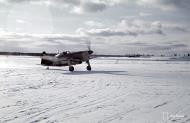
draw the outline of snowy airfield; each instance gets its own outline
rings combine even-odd
[[[169,60],[147,58],[141,59],[119,58],[98,58],[91,60],[92,70],[91,72],[86,71],[86,64],[79,65],[75,66],[75,72],[69,72],[67,67],[50,67],[50,70],[46,70],[44,66],[40,66],[40,58],[36,57],[12,56],[0,56],[0,123],[84,123],[190,123],[190,61],[184,60]]]

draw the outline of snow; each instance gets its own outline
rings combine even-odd
[[[40,58],[36,57],[10,56],[0,56],[0,123],[72,123],[164,123],[181,122],[186,123],[190,122],[190,61],[164,60],[155,60],[144,58],[146,60],[118,58],[98,58],[91,60],[92,70],[91,72],[86,71],[86,64],[79,65],[75,66],[75,72],[69,72],[67,67],[50,67],[50,70],[45,69],[45,67],[40,65]]]

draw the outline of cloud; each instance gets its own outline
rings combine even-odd
[[[109,36],[132,36],[145,35],[149,35],[156,34],[163,35],[163,34],[162,30],[146,30],[148,31],[144,30],[131,31],[125,30],[118,30],[107,28],[103,29],[92,29],[87,31],[86,33],[87,35],[100,36],[106,37]]]
[[[169,22],[165,22],[164,24],[163,22],[163,27],[168,30],[174,32],[174,31],[181,32],[189,32],[189,29],[186,27],[182,26],[182,25]]]
[[[89,27],[87,28],[80,28],[76,31],[78,34],[90,36],[98,36],[105,37],[122,36],[131,36],[148,35],[152,36],[153,35],[162,35],[160,36],[166,35],[169,31],[173,33],[176,32],[189,32],[189,30],[185,27],[182,26],[178,24],[166,22],[154,21],[153,22],[149,21],[142,20],[136,19],[122,19],[120,22],[114,25],[111,25],[109,26],[105,24],[92,21],[88,21],[84,23],[87,25],[89,25]]]
[[[125,19],[118,23],[118,24],[110,26],[110,27],[98,28],[93,27],[90,29],[82,29],[78,30],[78,33],[83,34],[89,35],[92,36],[101,36],[105,37],[118,36],[130,36],[147,35],[152,35],[154,34],[163,35],[164,33],[162,29],[162,25],[158,22],[148,22],[141,20],[129,20]]]
[[[181,10],[189,10],[190,8],[190,1],[188,0],[138,0],[136,1],[138,5],[147,7],[151,7],[158,8],[165,11]]]
[[[182,10],[189,10],[190,8],[190,1],[188,0],[133,0],[135,1],[129,0],[0,0],[0,4],[9,4],[23,2],[33,3],[42,4],[58,8],[66,8],[64,7],[70,8],[70,12],[72,13],[81,14],[91,12],[99,12],[104,10],[110,7],[113,7],[117,5],[122,6],[124,6],[128,4],[128,3],[132,3],[142,6],[152,8],[158,8],[165,11]],[[140,13],[140,16],[147,16],[147,13]]]
[[[188,45],[184,44],[172,44],[174,45],[170,45],[174,48],[181,48],[188,47]]]
[[[190,7],[190,1],[188,0],[156,0],[160,2],[159,3],[163,5],[172,6],[178,9],[188,9],[189,11]]]
[[[102,2],[88,2],[82,5],[82,6],[84,9],[85,10],[89,12],[95,12],[102,11],[107,8],[108,5],[106,3]]]
[[[21,24],[26,23],[25,21],[21,19],[17,19],[16,22]]]
[[[71,4],[67,2],[68,6],[69,4],[71,8],[70,12],[72,13],[79,14],[89,13],[100,12],[108,8],[109,6],[110,8],[110,3],[108,2],[105,1],[107,0],[101,0],[103,1],[99,0],[92,1],[84,0],[77,0],[80,2],[77,4]]]
[[[105,36],[103,37],[112,36],[137,36],[138,34],[134,32],[125,31],[121,31],[108,28],[104,28],[106,29],[92,29],[87,31],[86,33],[87,35],[100,36]]]
[[[41,52],[44,50],[48,52],[53,52],[69,50],[70,51],[85,50],[87,49],[86,44],[87,41],[89,41],[89,38],[86,36],[75,34],[36,34],[22,33],[18,33],[2,31],[0,33],[0,47],[1,51],[6,51],[33,52]]]
[[[149,13],[140,12],[139,15],[139,16],[144,17],[151,16],[153,14]]]
[[[97,12],[105,10],[106,8],[111,6],[115,4],[116,2],[117,1],[107,0],[0,0],[0,3],[3,4],[7,5],[19,3],[23,2],[27,2],[33,4],[41,4],[46,5],[51,7],[60,8],[69,8],[71,13],[81,14],[86,13]]]
[[[0,32],[1,38],[0,36],[1,43],[6,44],[10,44],[10,42],[13,46],[13,44],[17,44],[21,46],[32,47],[38,46],[43,44],[50,45],[67,45],[72,43],[73,41],[76,44],[81,44],[79,43],[88,41],[88,37],[83,36],[74,34],[73,35],[69,34],[37,34],[19,33],[7,32],[3,31],[5,32]]]
[[[48,52],[54,52],[67,50],[72,51],[85,50],[87,49],[85,43],[90,40],[92,44],[92,48],[96,53],[103,54],[101,53],[108,54],[117,54],[138,53],[157,53],[159,54],[164,52],[167,53],[174,50],[176,52],[180,50],[186,49],[190,48],[189,47],[186,42],[173,41],[168,43],[154,42],[151,40],[145,41],[147,42],[137,40],[136,42],[133,41],[129,42],[125,36],[129,36],[129,35],[133,36],[140,35],[150,35],[150,32],[147,34],[132,33],[121,31],[116,32],[116,30],[109,28],[105,29],[99,30],[98,29],[89,31],[91,34],[86,35],[86,36],[78,34],[72,34],[74,35],[68,34],[32,34],[22,33],[4,32],[0,32],[1,37],[0,38],[1,43],[0,45],[1,51],[11,51],[32,52],[41,52],[44,50]],[[113,50],[109,50],[111,46]]]
[[[104,27],[104,24],[100,22],[90,21],[85,21],[84,24],[90,27],[95,27],[100,28]]]

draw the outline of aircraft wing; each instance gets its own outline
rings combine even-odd
[[[70,57],[63,57],[65,58],[61,58],[60,61],[66,62],[70,61],[74,62],[78,62],[82,60],[79,59]]]

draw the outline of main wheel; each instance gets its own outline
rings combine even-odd
[[[74,67],[73,66],[69,66],[69,71],[73,72],[74,71]]]
[[[91,66],[87,66],[86,69],[89,71],[91,71]]]

